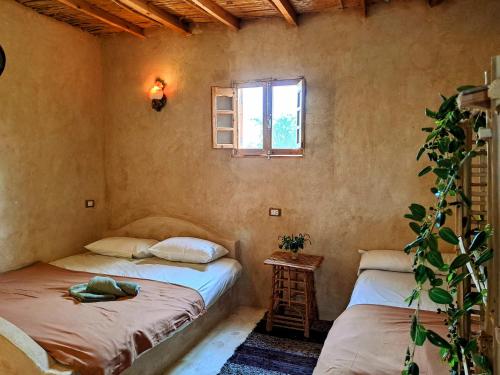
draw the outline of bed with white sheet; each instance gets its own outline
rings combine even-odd
[[[332,374],[337,375],[363,375],[367,374],[386,375],[400,375],[403,367],[406,349],[410,341],[409,333],[412,311],[404,301],[415,285],[414,275],[411,270],[411,257],[400,251],[376,250],[362,253],[359,274],[348,307],[335,321],[329,333],[315,369],[314,375]],[[447,367],[440,361],[438,348],[426,342],[424,346],[417,348],[415,360],[420,368],[420,374],[431,375],[443,375],[448,373]],[[425,325],[443,336],[447,333],[441,316],[436,311],[438,306],[423,293],[420,317]]]
[[[228,255],[209,263],[203,264],[173,262],[154,257],[139,259],[128,259],[102,255],[88,252],[53,261],[51,265],[67,270],[85,272],[96,274],[125,277],[179,285],[197,291],[203,300],[207,311],[204,315],[178,329],[169,337],[158,345],[141,354],[123,374],[129,375],[142,374],[160,374],[182,355],[214,325],[230,313],[235,303],[235,296],[231,289],[240,275],[242,269],[238,259],[238,241],[228,240],[201,226],[180,219],[165,217],[151,217],[138,220],[122,228],[107,233],[105,237],[116,236],[161,239],[172,237],[197,237],[218,243],[230,251]],[[20,329],[8,321],[0,317],[0,374],[19,374],[28,375],[32,374],[71,375],[76,374],[72,369],[62,365],[53,360],[44,349]]]

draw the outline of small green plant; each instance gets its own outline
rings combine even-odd
[[[279,248],[296,254],[299,250],[304,249],[305,243],[308,242],[311,244],[310,235],[306,233],[299,233],[296,237],[294,234],[290,235],[283,235],[279,237]]]

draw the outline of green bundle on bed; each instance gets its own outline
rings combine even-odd
[[[91,302],[113,301],[120,297],[129,296],[135,296],[139,293],[140,287],[137,283],[126,281],[116,281],[109,277],[95,276],[87,283],[75,285],[69,288],[70,295],[79,301],[84,303]]]

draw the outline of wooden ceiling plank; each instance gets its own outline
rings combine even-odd
[[[200,8],[209,15],[230,28],[236,32],[240,27],[240,21],[239,19],[211,0],[186,0],[190,3]]]
[[[298,26],[297,14],[292,6],[288,0],[270,0],[285,19],[289,24],[296,26]]]
[[[92,5],[84,0],[55,0],[61,3],[79,11],[95,18],[101,21],[118,29],[122,30],[140,38],[145,38],[144,34],[144,30],[138,26],[134,24],[124,20],[112,14]]]
[[[155,21],[172,30],[180,33],[184,35],[190,35],[191,31],[189,30],[188,26],[181,22],[179,18],[173,15],[151,3],[143,0],[116,0],[121,4],[132,9],[145,16]]]

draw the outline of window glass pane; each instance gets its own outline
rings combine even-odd
[[[216,106],[217,110],[231,110],[233,109],[232,107],[233,99],[232,97],[224,96],[217,96],[216,99]]]
[[[233,126],[233,115],[231,114],[217,114],[217,127],[220,128],[232,128]]]
[[[220,144],[232,144],[233,142],[233,132],[231,131],[218,131],[217,134],[217,143]]]
[[[288,85],[284,86],[272,86],[272,149],[300,149],[301,145],[299,121],[300,112],[297,106],[299,92],[296,85]]]
[[[250,87],[248,88],[240,88],[238,92],[240,107],[239,143],[239,148],[246,149],[263,149],[263,87]]]

